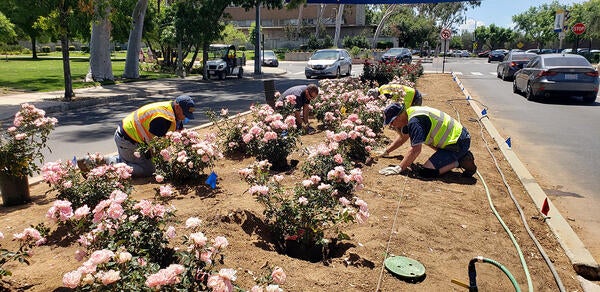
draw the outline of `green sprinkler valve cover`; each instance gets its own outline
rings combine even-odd
[[[425,274],[425,267],[419,262],[413,259],[407,257],[399,256],[388,257],[384,262],[384,264],[387,270],[398,277],[404,280],[410,281],[414,281],[424,276]]]

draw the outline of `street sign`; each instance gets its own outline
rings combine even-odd
[[[440,37],[445,40],[450,39],[452,33],[450,29],[448,28],[443,28],[440,33]]]
[[[565,11],[561,9],[560,9],[556,11],[554,25],[554,32],[559,32],[563,31],[564,22],[565,18]]]
[[[572,29],[571,29],[573,33],[577,34],[575,35],[580,35],[584,33],[586,29],[586,26],[582,23],[575,23],[577,24],[573,25]]]

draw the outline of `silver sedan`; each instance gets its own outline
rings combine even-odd
[[[534,100],[545,97],[556,96],[564,97],[577,96],[582,96],[584,102],[591,103],[595,101],[598,93],[599,85],[599,75],[597,70],[582,56],[574,54],[545,54],[536,56],[532,59],[520,70],[516,72],[513,82],[513,91],[516,93],[524,92],[528,100]]]

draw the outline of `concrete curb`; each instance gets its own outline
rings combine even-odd
[[[600,275],[600,267],[578,236],[548,197],[548,202],[550,209],[546,222],[554,234],[570,260],[576,273],[588,279],[598,280]],[[535,179],[505,141],[494,126],[487,115],[483,116],[479,107],[472,99],[470,93],[466,90],[457,76],[451,73],[453,78],[462,91],[471,106],[488,132],[496,142],[506,159],[513,169],[538,209],[541,210],[543,203],[547,196]],[[590,283],[585,283],[588,288]],[[581,282],[583,288],[583,283]]]

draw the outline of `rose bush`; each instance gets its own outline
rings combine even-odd
[[[57,119],[45,116],[45,111],[38,109],[33,105],[27,104],[23,104],[20,109],[15,115],[12,126],[0,133],[0,174],[20,177],[33,175],[39,171],[39,166],[43,161],[43,150],[47,149],[47,142],[50,134],[57,123]]]
[[[270,176],[268,171],[270,164],[266,161],[259,161],[247,168],[241,169],[239,173],[243,180],[251,185],[248,191],[260,203],[265,207],[264,213],[267,223],[274,233],[281,247],[285,248],[289,242],[295,242],[305,249],[320,248],[322,256],[326,256],[329,245],[333,240],[350,238],[341,231],[344,225],[353,222],[363,223],[369,216],[367,203],[354,196],[349,200],[330,185],[323,183],[319,177],[314,176],[290,188],[286,188],[282,183],[284,177],[280,175]],[[306,259],[314,260],[310,254],[299,254]]]
[[[289,116],[285,117],[274,111],[269,105],[251,106],[252,116],[252,122],[242,128],[243,134],[242,140],[247,146],[247,153],[254,156],[259,160],[268,160],[275,169],[284,169],[287,165],[287,156],[297,148],[297,141],[299,134],[296,124],[296,120],[294,116]]]
[[[45,182],[50,186],[51,190],[57,192],[56,197],[60,200],[65,200],[70,202],[75,209],[85,206],[92,208],[105,199],[115,190],[119,190],[126,193],[130,192],[132,188],[130,179],[133,169],[124,163],[120,163],[109,165],[97,164],[100,154],[93,154],[86,160],[92,162],[92,169],[87,173],[85,179],[74,161],[69,161],[65,162],[59,161],[46,163],[42,167],[42,176]]]
[[[185,129],[177,132],[170,131],[163,137],[155,137],[147,144],[141,146],[138,153],[142,153],[149,151],[154,154],[152,160],[156,168],[155,175],[160,180],[167,180],[177,184],[184,183],[191,180],[199,179],[206,169],[213,169],[215,161],[224,157],[216,142],[217,134],[208,134],[202,140],[196,131]]]
[[[365,162],[370,155],[373,147],[377,146],[376,135],[369,127],[362,124],[362,120],[355,114],[350,114],[347,119],[343,120],[338,131],[336,132],[330,131],[326,131],[326,137],[328,142],[337,144],[336,148],[339,147],[339,152],[344,156],[357,161]]]
[[[12,239],[19,242],[19,246],[18,250],[14,251],[9,250],[2,247],[1,241],[5,239],[4,233],[0,232],[0,281],[5,276],[9,276],[13,274],[8,270],[4,268],[4,265],[12,261],[17,261],[29,265],[29,259],[33,253],[33,247],[44,244],[46,241],[45,235],[46,237],[48,230],[43,224],[33,227],[24,228],[23,232],[14,234]],[[0,288],[2,288],[1,284]]]
[[[239,114],[233,116],[229,116],[229,109],[222,108],[218,116],[214,111],[209,111],[206,113],[213,125],[216,127],[220,145],[224,155],[231,156],[242,154],[246,154],[247,145],[243,141],[243,129],[247,122],[248,121]]]

